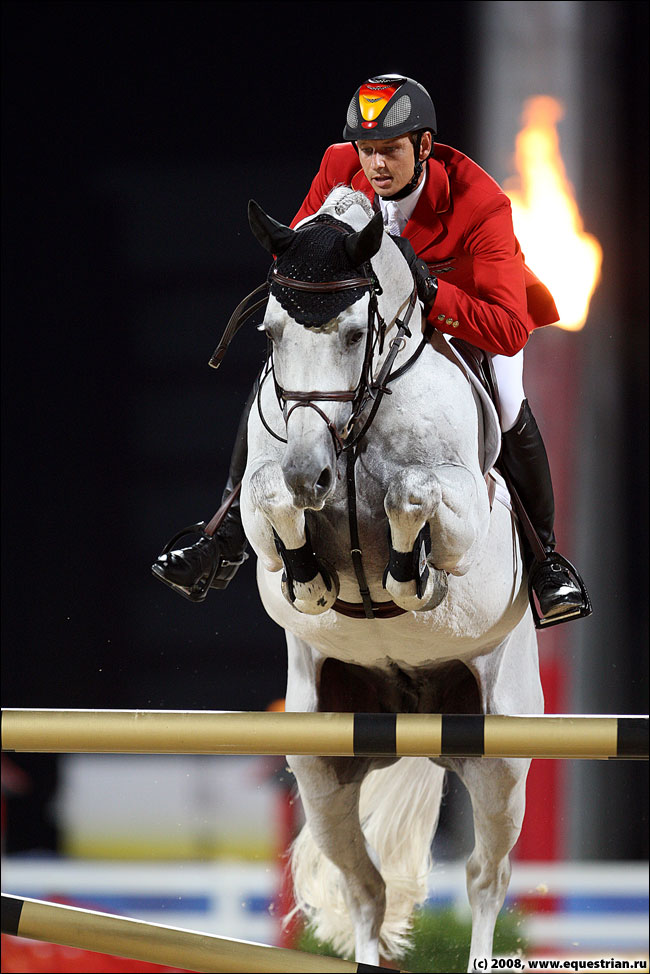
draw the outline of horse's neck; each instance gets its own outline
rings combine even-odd
[[[409,452],[417,441],[419,462],[432,463],[446,451],[472,467],[481,452],[482,420],[467,373],[441,334],[436,331],[419,354],[415,355],[422,340],[420,326],[416,325],[402,352],[397,357],[391,372],[395,373],[410,362],[410,367],[393,382],[386,383],[390,394],[384,396],[369,432],[379,452],[389,456],[401,456],[403,462],[414,462]],[[424,459],[429,454],[430,460]]]
[[[425,320],[421,307],[418,301],[409,324],[410,337],[405,335],[403,339],[403,349],[396,358],[391,373],[401,369],[418,351],[420,344],[424,341],[423,332]],[[443,335],[435,329],[426,341],[434,351],[453,364],[465,381],[460,383],[463,387],[467,380],[467,374],[458,358],[449,347]],[[391,319],[386,322],[390,326],[386,333],[383,352],[376,360],[374,368],[374,378],[376,379],[387,357],[390,353],[391,343],[397,336],[397,326],[395,322],[395,316],[403,320],[405,308],[403,301]],[[425,356],[421,364],[418,359],[414,359],[411,368],[423,368],[425,372],[436,366],[430,355]]]
[[[412,292],[406,293],[403,298],[396,300],[386,296],[386,287],[384,293],[379,297],[378,306],[379,313],[385,325],[384,345],[381,354],[376,354],[373,369],[376,378],[391,350],[391,343],[398,335],[398,322],[404,321],[408,316],[408,307]],[[407,324],[408,332],[402,337],[402,350],[398,355],[393,369],[399,368],[417,348],[422,338],[423,316],[419,301],[417,301]]]

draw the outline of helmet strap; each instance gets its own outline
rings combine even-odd
[[[412,193],[417,188],[423,169],[425,160],[420,161],[420,151],[422,138],[425,130],[421,130],[416,133],[416,138],[413,144],[414,154],[414,170],[412,178],[409,181],[400,191],[390,196],[382,197],[387,202],[394,201],[399,201]]]

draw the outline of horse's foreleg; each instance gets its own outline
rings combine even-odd
[[[421,466],[406,468],[392,483],[385,497],[384,505],[390,527],[390,555],[384,584],[394,601],[402,607],[420,611],[435,608],[447,594],[447,573],[464,574],[472,563],[477,543],[485,537],[489,523],[489,507],[486,490],[477,487],[474,476],[464,467],[445,464],[432,469]]]
[[[478,970],[475,961],[491,960],[495,924],[509,885],[511,870],[509,855],[519,836],[525,811],[525,782],[530,761],[523,759],[502,760],[492,759],[488,762],[473,759],[463,762],[458,771],[470,794],[473,810],[475,837],[475,845],[466,867],[468,895],[472,913],[472,935],[468,971]]]
[[[359,798],[362,776],[342,782],[336,768],[345,760],[351,770],[356,759],[333,759],[291,756],[288,760],[297,779],[310,833],[299,838],[294,848],[293,866],[296,901],[308,914],[313,912],[319,936],[343,943],[348,934],[350,920],[354,929],[355,959],[360,964],[379,965],[379,938],[385,912],[385,885],[378,869],[371,859],[359,820]],[[337,905],[337,885],[344,901]],[[323,857],[336,867],[335,876]],[[319,851],[313,850],[311,839]]]
[[[330,608],[337,598],[339,587],[338,579],[335,572],[316,559],[307,532],[304,510],[296,507],[286,485],[280,464],[274,461],[262,465],[251,477],[248,486],[253,525],[249,536],[265,567],[272,571],[284,566],[282,590],[288,601],[299,611],[310,614],[320,614]]]
[[[431,541],[429,522],[439,507],[442,497],[440,484],[432,472],[422,467],[412,467],[404,470],[392,483],[385,497],[384,504],[390,527],[390,544],[389,561],[384,578],[384,586],[396,604],[408,610],[421,611],[434,608],[442,601],[447,593],[447,575],[430,561]]]

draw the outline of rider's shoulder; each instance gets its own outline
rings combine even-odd
[[[492,176],[487,173],[479,164],[456,148],[435,142],[434,159],[443,165],[452,188],[463,187],[465,191],[477,196],[504,196],[503,190]]]

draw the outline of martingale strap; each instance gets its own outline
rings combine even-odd
[[[429,336],[425,334],[417,349],[405,364],[393,374],[392,369],[397,356],[404,346],[405,336],[410,336],[409,323],[417,303],[417,290],[414,284],[403,320],[396,319],[397,333],[391,341],[388,353],[377,378],[367,389],[367,395],[373,402],[366,420],[358,431],[344,442],[325,413],[315,405],[315,401],[350,401],[356,399],[361,391],[361,383],[356,391],[328,391],[312,390],[305,393],[278,389],[276,381],[276,388],[283,400],[295,402],[288,414],[298,405],[311,407],[319,413],[328,426],[338,446],[338,452],[346,452],[346,476],[350,541],[350,554],[362,603],[362,612],[351,612],[349,607],[337,599],[333,608],[342,614],[371,619],[391,617],[406,612],[391,601],[377,604],[372,599],[363,563],[363,554],[360,544],[357,510],[355,467],[359,452],[359,445],[371,426],[384,395],[391,393],[388,384],[408,371],[419,357],[428,341]],[[376,300],[371,289],[366,355],[372,352],[372,316],[376,313]],[[338,288],[342,285],[356,286],[368,279],[360,278],[344,282],[328,282],[328,286]],[[292,280],[289,286],[304,285],[304,290],[310,290],[323,285],[314,285],[310,282],[297,282]],[[362,410],[364,399],[363,393],[359,400],[357,416]],[[369,358],[365,365],[370,366]]]
[[[358,527],[356,496],[355,467],[358,452],[354,449],[347,452],[347,464],[346,469],[348,493],[348,514],[350,537],[350,553],[364,610],[364,614],[367,619],[374,619],[373,605],[363,564]]]

